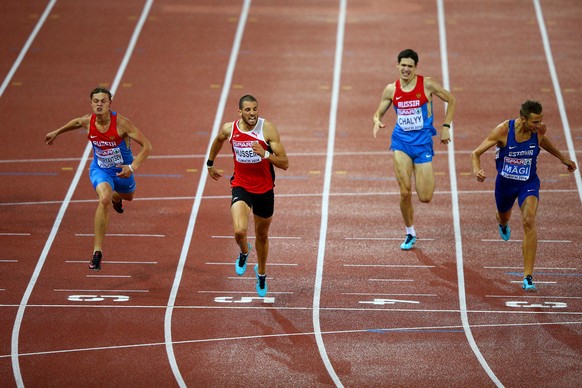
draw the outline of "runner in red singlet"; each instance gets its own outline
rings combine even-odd
[[[234,171],[231,181],[232,194],[231,209],[235,240],[241,251],[235,263],[235,271],[240,277],[245,273],[251,245],[247,241],[247,234],[250,210],[253,211],[255,228],[257,257],[258,263],[254,269],[257,280],[256,289],[259,296],[263,297],[267,294],[266,267],[269,246],[268,233],[274,211],[274,197],[275,167],[287,170],[289,163],[284,147],[280,140],[279,134],[274,124],[259,117],[257,100],[252,95],[244,95],[239,102],[239,120],[224,124],[212,144],[207,162],[208,172],[211,178],[217,180],[223,175],[214,167],[214,160],[227,139],[231,144],[234,162]]]
[[[93,147],[94,157],[90,167],[90,179],[99,198],[94,223],[94,244],[93,255],[89,268],[95,270],[100,270],[101,266],[103,242],[109,223],[109,209],[111,204],[118,213],[123,213],[122,199],[131,201],[134,195],[135,185],[133,174],[148,156],[152,148],[151,143],[135,126],[128,118],[110,110],[112,99],[111,92],[103,88],[96,88],[90,93],[91,105],[93,113],[72,120],[57,130],[47,133],[45,137],[45,143],[51,145],[60,134],[77,129],[84,128],[88,130],[88,138]],[[134,159],[129,144],[131,138],[142,147],[139,153]]]

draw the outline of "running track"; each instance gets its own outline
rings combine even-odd
[[[542,191],[538,219],[537,294],[523,294],[519,284],[522,269],[518,210],[514,210],[512,241],[500,241],[494,220],[493,179],[479,185],[471,174],[469,153],[498,122],[515,116],[522,101],[534,97],[542,102],[551,137],[560,149],[579,161],[582,148],[582,81],[579,76],[582,5],[576,0],[493,0],[486,2],[423,0],[405,2],[279,0],[73,1],[7,0],[0,3],[0,132],[5,140],[0,143],[0,244],[0,386],[483,386],[579,386],[582,369],[582,243],[582,186],[579,173],[570,174],[546,152],[539,157]],[[258,97],[262,114],[277,124],[290,157],[291,169],[278,173],[276,213],[272,228],[268,298],[255,298],[253,276],[236,277],[232,268],[237,249],[231,236],[228,178],[217,182],[207,179],[204,163],[209,144],[222,122],[235,119],[237,98],[248,92]],[[386,151],[390,130],[373,139],[371,119],[384,85],[396,79],[395,55],[408,46],[420,52],[419,73],[435,77],[459,98],[451,146],[436,146],[437,191],[431,205],[416,204],[417,247],[408,253],[398,249],[403,232],[390,154]],[[130,117],[154,144],[154,153],[138,172],[138,197],[122,215],[113,214],[101,273],[88,271],[95,197],[86,173],[89,155],[85,133],[69,133],[47,148],[43,134],[89,111],[88,92],[97,85],[109,86],[115,93],[113,108]],[[227,148],[216,161],[227,177],[232,171]],[[483,160],[490,177],[495,176],[492,151]],[[444,106],[435,101],[436,122],[442,121]],[[391,126],[395,115],[390,111],[384,121]]]

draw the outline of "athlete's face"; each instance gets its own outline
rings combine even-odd
[[[97,93],[92,96],[91,104],[92,108],[92,109],[95,114],[102,114],[108,112],[110,108],[111,101],[107,93]]]
[[[410,80],[414,77],[416,70],[416,66],[414,60],[410,58],[402,58],[398,64],[397,67],[400,74],[401,79],[406,80],[404,81]]]
[[[242,109],[239,109],[240,116],[246,125],[253,127],[256,125],[258,118],[258,104],[256,101],[250,102],[252,101],[244,101],[243,104]]]
[[[537,132],[542,125],[543,123],[543,114],[539,114],[531,113],[527,119],[522,117],[524,121],[524,127],[528,130],[534,133],[538,133]]]

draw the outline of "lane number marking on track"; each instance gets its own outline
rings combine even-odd
[[[520,308],[568,308],[567,303],[561,302],[553,302],[533,303],[529,303],[525,301],[508,301],[505,303],[507,307]]]
[[[130,297],[123,295],[70,295],[68,298],[69,301],[82,302],[99,302],[107,300],[110,300],[114,302],[125,302],[129,301]]]
[[[227,296],[223,296],[221,297],[217,297],[213,300],[218,303],[251,303],[256,300],[262,300],[264,304],[265,303],[269,303],[272,304],[276,301],[274,297],[248,297],[244,296],[239,298],[241,299],[236,299],[232,297]]]
[[[386,305],[388,304],[393,305],[397,303],[405,303],[418,304],[421,302],[417,301],[404,300],[390,299],[384,299],[376,298],[372,301],[359,301],[360,304],[365,304],[382,305]]]

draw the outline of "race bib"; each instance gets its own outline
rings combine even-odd
[[[506,178],[521,181],[526,181],[530,178],[532,159],[530,158],[511,158],[506,156],[504,157],[503,166],[501,171],[501,175]]]
[[[415,131],[423,129],[424,125],[422,110],[421,108],[413,108],[409,109],[397,109],[397,122],[400,127],[405,131]]]
[[[243,142],[233,142],[233,148],[235,156],[237,162],[242,163],[260,163],[262,159],[259,155],[254,152],[252,148],[252,141],[247,141]]]
[[[123,158],[121,154],[121,150],[118,148],[113,148],[111,149],[107,149],[103,150],[99,149],[95,149],[95,153],[97,160],[98,166],[102,168],[109,168],[114,167],[118,165],[123,164]]]

